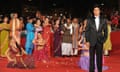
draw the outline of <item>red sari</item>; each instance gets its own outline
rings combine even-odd
[[[45,50],[47,54],[48,57],[51,57],[51,25],[45,25],[47,26],[43,27],[43,34],[42,32],[43,38],[46,42],[45,46]]]
[[[35,47],[33,55],[35,61],[47,61],[48,59],[47,54],[45,50],[45,45],[40,43],[45,41],[41,39],[36,39],[34,40],[35,44],[34,42]],[[40,41],[40,42],[39,43],[39,41]]]
[[[119,20],[120,16],[116,15],[117,16],[113,16],[111,17],[112,21],[112,24],[118,25],[119,24]]]

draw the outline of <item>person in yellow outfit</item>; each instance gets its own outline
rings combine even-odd
[[[111,23],[112,22],[108,21],[108,26],[107,24],[108,32],[108,36],[106,42],[105,41],[103,48],[104,46],[104,54],[105,56],[109,56],[109,51],[112,50],[112,46],[110,37],[111,31]]]
[[[4,23],[0,24],[0,55],[1,57],[5,57],[5,53],[8,48],[9,38],[9,30],[8,17],[4,17],[3,20],[3,22]]]

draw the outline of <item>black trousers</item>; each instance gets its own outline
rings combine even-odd
[[[102,60],[103,62],[102,58],[103,48],[103,44],[97,43],[96,42],[95,46],[91,46],[89,52],[90,50],[89,54],[90,52],[90,62],[89,66],[90,64],[89,71],[90,72],[95,72],[95,59],[96,61],[97,67],[98,72],[102,72]],[[96,59],[95,58],[95,53],[96,55]]]

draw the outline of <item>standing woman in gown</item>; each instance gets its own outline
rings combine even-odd
[[[50,56],[51,58],[51,42],[50,44],[51,38],[50,40],[51,34],[51,23],[50,25],[49,20],[50,19],[46,18],[43,25],[43,34],[42,32],[43,38],[46,42],[45,46],[45,50],[49,58]]]
[[[112,45],[110,37],[111,31],[112,30],[111,27],[111,23],[112,22],[108,21],[107,26],[108,31],[108,35],[107,39],[104,44],[103,48],[104,50],[104,54],[105,56],[109,56],[109,51],[113,50],[112,49]]]
[[[36,41],[38,34],[38,32],[42,32],[43,28],[42,30],[41,21],[38,17],[38,20],[37,18],[34,25],[35,29],[35,38],[34,38]],[[34,45],[35,47],[36,50],[36,45]]]
[[[53,46],[54,50],[54,56],[56,57],[57,56],[61,56],[61,38],[62,40],[61,35],[60,22],[59,18],[58,20],[55,21],[54,30],[54,48]]]
[[[5,53],[8,48],[9,36],[9,30],[8,32],[9,26],[8,21],[8,17],[4,17],[3,19],[3,23],[1,24],[0,25],[0,31],[1,29],[0,36],[0,46],[1,50],[0,55],[1,57],[5,57]]]
[[[36,19],[36,21],[34,25],[35,29],[35,39],[37,39],[37,35],[39,31],[42,32],[43,28],[42,30],[41,21],[38,17],[38,19]]]

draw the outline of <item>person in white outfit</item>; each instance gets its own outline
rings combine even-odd
[[[78,31],[79,27],[78,20],[77,18],[73,18],[72,22],[73,30],[73,37],[72,38],[73,40],[72,45],[73,43],[73,48],[74,50],[73,55],[77,56],[78,54],[78,43],[77,45],[78,37]]]
[[[71,19],[68,18],[67,21],[67,23],[63,25],[61,33],[62,33],[62,47],[61,45],[62,49],[61,47],[62,51],[62,56],[68,56],[73,55],[72,42],[72,35],[73,31],[72,28]]]

